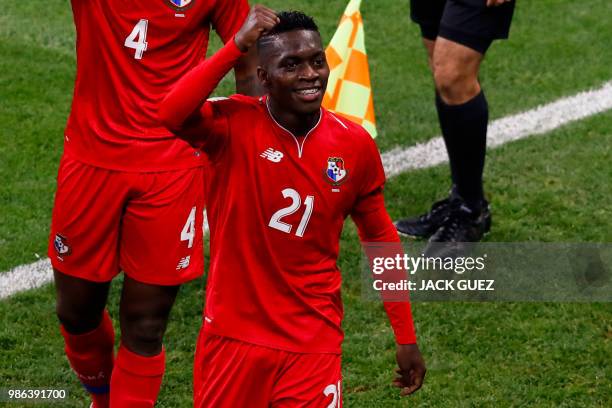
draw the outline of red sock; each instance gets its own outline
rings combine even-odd
[[[121,345],[118,352],[116,360],[115,368],[112,374],[111,383],[111,397],[110,399],[112,408],[150,408],[155,405],[161,384],[165,368],[165,350],[163,349],[158,355],[150,357],[141,356],[130,351],[125,346]]]
[[[72,368],[83,385],[90,395],[94,404],[94,408],[109,408],[109,389],[114,357],[114,332],[111,318],[105,309],[100,325],[92,331],[84,334],[75,335],[68,333],[62,325],[60,329],[65,341],[65,352]]]

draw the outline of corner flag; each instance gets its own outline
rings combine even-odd
[[[330,70],[330,74],[326,92],[323,101],[323,106],[333,112],[363,126],[374,139],[377,135],[373,101],[365,42],[363,24],[360,8],[361,0],[350,0],[340,21],[338,28],[326,50],[326,55]]]

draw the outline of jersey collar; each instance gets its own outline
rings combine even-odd
[[[299,158],[302,157],[304,145],[310,134],[312,134],[319,126],[322,120],[324,112],[322,108],[320,108],[320,114],[317,122],[308,132],[303,138],[299,138],[290,131],[278,123],[272,114],[269,106],[268,97],[264,95],[263,100],[265,104],[268,115],[276,126],[289,135],[293,138],[296,144]]]

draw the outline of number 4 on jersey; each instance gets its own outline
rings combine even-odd
[[[146,37],[147,37],[148,20],[142,18],[134,27],[131,33],[127,37],[124,42],[124,46],[135,50],[134,58],[138,60],[142,59],[144,51],[146,51],[147,47]]]

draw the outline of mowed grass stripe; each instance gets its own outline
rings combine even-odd
[[[606,82],[603,86],[597,89],[583,92],[573,96],[561,99],[525,112],[497,120],[491,123],[489,129],[488,142],[490,148],[497,147],[509,142],[535,135],[546,133],[569,123],[612,109],[612,82]],[[404,149],[395,149],[382,155],[386,173],[389,178],[410,170],[426,168],[448,161],[442,138],[436,137],[428,142]],[[52,281],[52,272],[49,260],[45,259],[31,264],[22,265],[0,274],[0,300],[22,291],[38,288]]]

